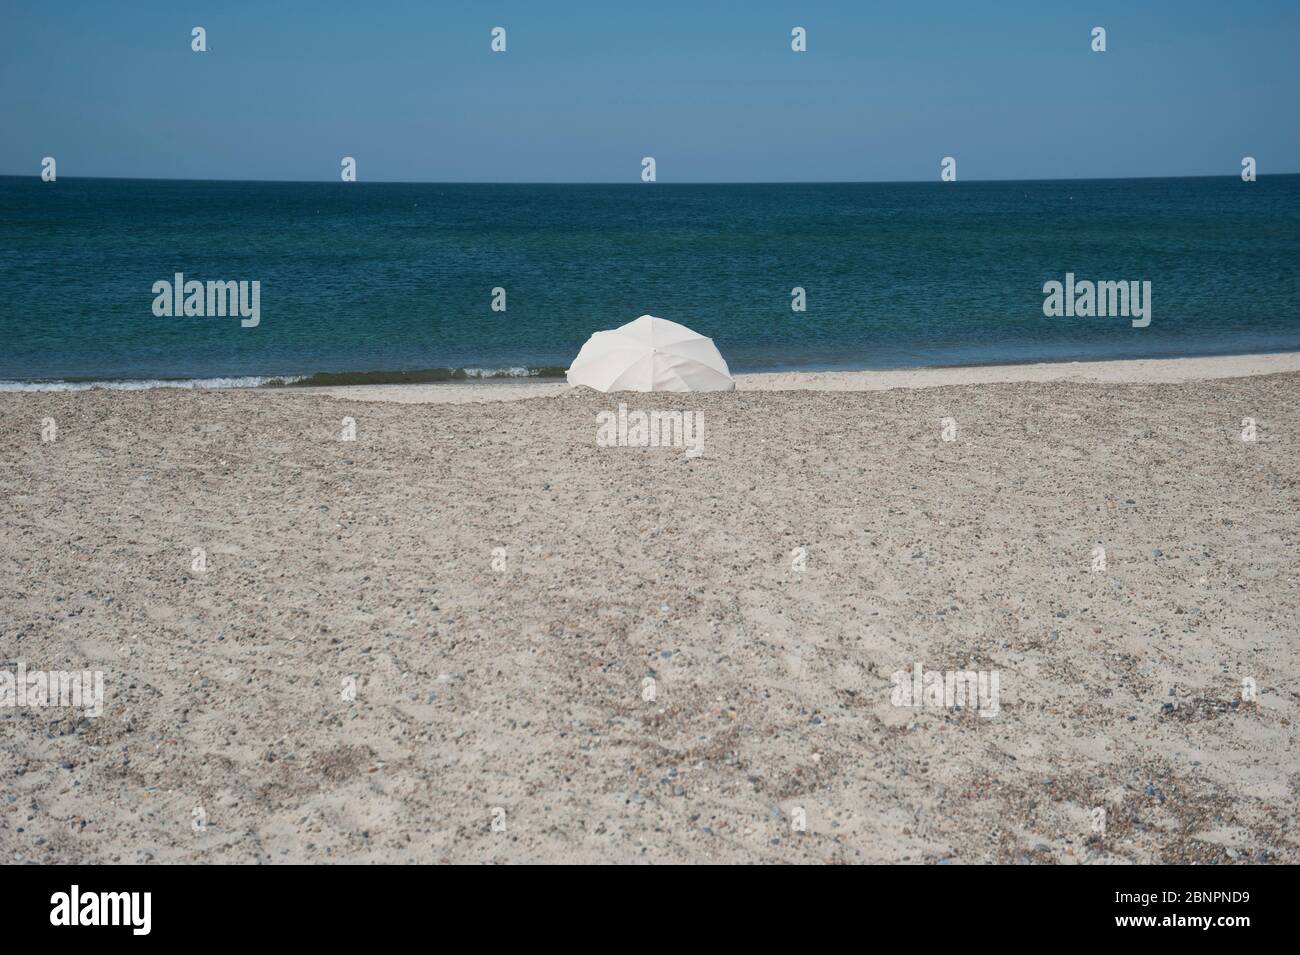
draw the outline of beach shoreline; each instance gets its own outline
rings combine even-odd
[[[875,391],[1002,383],[1068,381],[1110,383],[1170,383],[1232,378],[1300,371],[1300,351],[1240,355],[1092,361],[1051,362],[833,371],[795,371],[735,373],[736,391]],[[453,382],[270,388],[280,394],[323,394],[352,400],[409,403],[456,403],[518,400],[564,394],[571,389],[564,379],[487,379],[471,382]]]
[[[1009,362],[891,367],[781,369],[732,373],[739,390],[826,390],[867,391],[1002,382],[1071,380],[1124,382],[1205,380],[1300,370],[1300,351],[1284,350],[1239,354],[1150,358]],[[520,369],[457,376],[454,369],[430,369],[423,371],[249,375],[219,375],[202,378],[14,380],[0,380],[0,393],[177,390],[213,391],[252,390],[345,395],[363,400],[386,400],[413,403],[507,400],[561,393],[569,389],[563,373],[527,374]],[[355,378],[364,380],[311,384],[318,378]],[[400,377],[416,380],[370,381],[363,379]]]

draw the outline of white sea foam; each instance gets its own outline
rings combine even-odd
[[[247,376],[182,379],[116,379],[92,381],[75,381],[57,380],[35,381],[0,380],[0,392],[76,392],[100,389],[129,391],[165,388],[196,390],[213,390],[243,388],[254,388],[271,385],[290,385],[301,382],[310,384],[315,375],[284,375],[280,376]],[[522,367],[491,368],[472,368],[459,369],[467,379],[504,379],[537,377],[542,369]],[[371,373],[357,373],[359,379],[368,378]],[[339,377],[346,379],[350,373],[337,373]],[[331,384],[348,384],[336,378]],[[357,384],[368,383],[358,379]],[[452,373],[458,369],[446,369]]]
[[[481,368],[464,368],[465,374],[471,378],[520,377],[533,377],[540,374],[540,369],[532,369],[523,367],[487,369]]]
[[[270,384],[289,384],[302,380],[302,376],[246,376],[172,380],[145,379],[137,380],[113,380],[82,382],[78,381],[0,381],[0,392],[46,392],[85,391],[98,389],[131,391],[164,388],[199,390],[215,389],[252,388]]]

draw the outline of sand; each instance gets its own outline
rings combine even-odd
[[[608,396],[542,383],[303,391],[29,393],[0,395],[0,670],[102,670],[103,715],[62,707],[0,706],[0,858],[7,862],[1300,862],[1297,624],[1300,619],[1300,366],[1295,356],[747,378],[733,394]],[[702,449],[598,446],[597,413],[636,409],[695,411],[704,421]],[[997,673],[999,708],[897,705],[893,674],[922,670]]]

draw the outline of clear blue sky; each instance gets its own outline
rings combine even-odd
[[[637,182],[643,155],[656,157],[659,182],[923,180],[937,178],[942,156],[955,156],[961,180],[1237,174],[1243,154],[1257,157],[1260,174],[1300,172],[1300,7],[1298,0],[1103,2],[1028,0],[876,2],[518,2],[280,2],[271,0],[35,2],[4,0],[0,40],[0,174],[38,175],[42,156],[55,156],[60,176],[337,180],[341,156],[355,156],[361,181]],[[492,26],[507,28],[508,51],[495,55],[488,47]],[[191,52],[190,30],[205,26],[210,53]],[[808,53],[790,51],[790,29],[808,30]],[[1107,28],[1107,53],[1090,51],[1092,27]]]

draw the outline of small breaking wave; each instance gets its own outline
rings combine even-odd
[[[438,368],[407,371],[341,372],[319,372],[305,375],[239,376],[181,379],[40,380],[34,381],[0,380],[0,392],[77,392],[103,389],[129,391],[165,388],[199,390],[298,387],[332,387],[353,385],[445,383],[540,378],[547,379],[564,377],[566,369],[557,367],[539,367],[475,368]]]
[[[294,384],[300,376],[240,376],[193,379],[127,379],[105,380],[0,381],[0,392],[74,392],[94,390],[114,390],[131,391],[164,388],[200,390],[210,390],[285,386]]]
[[[522,367],[500,368],[438,368],[393,372],[389,371],[371,372],[323,372],[301,377],[284,384],[295,387],[314,387],[389,384],[419,384],[539,378],[564,378],[566,368],[549,367]]]

